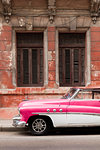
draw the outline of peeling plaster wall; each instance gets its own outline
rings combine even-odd
[[[91,85],[94,86],[99,86],[100,88],[100,27],[99,27],[93,26],[95,27],[91,27]]]
[[[14,88],[13,84],[12,83],[12,65],[13,67],[12,60],[12,53],[11,49],[12,41],[12,27],[8,25],[3,24],[3,22],[0,22],[0,80],[1,78],[0,83],[0,89],[9,89]],[[2,20],[1,18],[0,20]]]
[[[56,29],[55,25],[51,26],[48,26],[44,31],[44,39],[45,55],[44,60],[45,64],[44,75],[45,73],[44,80],[44,86],[41,88],[33,88],[35,87],[29,88],[23,88],[17,87],[16,78],[16,38],[15,33],[16,29],[25,30],[24,28],[16,27],[12,26],[13,24],[9,25],[2,23],[2,19],[1,18],[0,29],[0,92],[1,96],[3,94],[1,102],[1,106],[3,107],[12,106],[17,106],[23,98],[23,96],[28,96],[27,95],[33,99],[33,98],[40,99],[48,96],[50,98],[57,97],[57,98],[64,94],[68,88],[68,87],[64,88],[60,88],[59,85],[59,67],[58,63],[59,59],[58,47],[59,49],[58,38],[58,33],[60,28]],[[100,76],[100,59],[99,55],[100,41],[100,28],[98,27],[90,27],[90,31],[89,29],[82,26],[81,30],[85,29],[87,33],[86,52],[87,57],[86,58],[86,64],[87,62],[86,69],[86,86],[99,86],[100,82],[99,78]],[[19,99],[17,104],[15,98],[15,97]],[[7,97],[9,100],[9,105],[6,101]],[[77,28],[76,32],[81,28]],[[51,88],[55,90],[52,92]],[[48,89],[48,92],[46,92],[46,89]],[[18,94],[19,96],[21,98],[18,98]],[[8,98],[9,96],[12,98]],[[68,28],[67,31],[68,33]]]
[[[7,107],[11,108],[13,107],[17,107],[20,102],[27,97],[29,100],[32,99],[59,98],[64,94],[69,87],[59,87],[59,39],[58,35],[59,31],[70,32],[75,33],[82,31],[86,32],[86,49],[85,56],[86,54],[85,61],[85,86],[100,86],[100,20],[98,17],[96,23],[94,26],[91,20],[90,14],[88,9],[84,10],[78,9],[80,10],[71,10],[64,9],[62,12],[62,8],[58,9],[56,13],[57,14],[54,18],[54,23],[50,24],[48,15],[47,17],[47,12],[46,7],[38,10],[33,8],[30,12],[28,8],[21,11],[19,11],[23,8],[19,8],[19,2],[16,0],[17,5],[13,11],[13,13],[18,15],[12,15],[9,24],[5,23],[3,15],[0,18],[0,107],[2,108]],[[27,21],[32,21],[33,26],[32,31],[41,30],[44,32],[44,87],[17,87],[16,74],[17,74],[16,63],[16,31],[20,30],[21,31],[28,31],[26,27]],[[65,2],[60,0],[56,3],[59,7],[61,2]],[[46,15],[36,15],[44,13]],[[10,118],[13,111],[9,110],[11,113]],[[45,4],[46,1],[47,0],[43,0]],[[86,2],[89,0],[85,0],[85,4]],[[27,15],[28,11],[29,12],[28,17]],[[1,112],[4,112],[3,108]],[[32,13],[33,15],[35,17],[32,17]],[[89,8],[88,6],[85,7]],[[36,4],[37,6],[37,1]]]

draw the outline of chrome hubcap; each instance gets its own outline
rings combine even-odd
[[[32,129],[36,132],[41,132],[45,131],[46,127],[46,123],[43,119],[37,118],[39,119],[34,120],[32,124]]]

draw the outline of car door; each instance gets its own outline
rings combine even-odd
[[[67,109],[67,124],[72,126],[72,125],[76,126],[74,125],[78,126],[77,125],[79,126],[84,125],[100,125],[100,100],[96,99],[92,100],[94,99],[72,99],[71,101],[70,99],[70,104],[68,108]]]

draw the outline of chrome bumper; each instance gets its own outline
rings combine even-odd
[[[26,122],[25,121],[21,121],[20,122],[21,118],[20,116],[15,116],[13,119],[13,124],[12,125],[16,127],[19,127],[17,126],[21,127],[25,127],[26,126]]]

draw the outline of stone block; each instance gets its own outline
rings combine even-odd
[[[100,71],[100,61],[91,61],[91,70],[94,71]]]
[[[55,51],[48,51],[48,60],[50,60],[51,61],[56,59],[55,56],[56,58],[55,53]]]
[[[48,80],[51,81],[55,81],[55,75],[56,77],[55,72],[56,71],[49,71],[48,76]]]
[[[0,41],[0,51],[6,50],[6,46],[5,41]]]
[[[91,32],[96,32],[100,31],[100,27],[91,27]]]
[[[15,116],[18,115],[18,111],[17,108],[1,108],[0,111],[0,119],[7,119],[5,120],[11,119]]]
[[[91,21],[91,17],[86,17],[84,18],[83,27],[90,27]]]
[[[91,80],[94,81],[100,81],[100,71],[92,71],[91,74]]]
[[[48,32],[48,41],[56,42],[55,41],[55,32]]]
[[[48,43],[48,50],[55,50],[55,42],[53,41],[54,42],[50,41]]]
[[[39,27],[39,28],[42,27],[46,27],[48,23],[48,17],[34,17],[34,26]]]
[[[7,70],[7,71],[2,70],[2,72],[0,69],[0,89],[7,89],[14,88],[12,84],[12,72]]]
[[[76,17],[70,17],[70,30],[76,30]]]
[[[54,32],[55,31],[55,27],[48,27],[48,32]]]
[[[95,41],[98,42],[96,41],[100,42],[100,32],[91,32],[91,41]]]
[[[52,58],[52,54],[51,56],[52,52],[53,51],[48,51],[48,60],[50,60],[51,62]]]
[[[48,88],[57,88],[57,86],[55,82],[56,81],[49,81],[48,84]]]
[[[93,52],[95,51],[91,52],[91,60],[94,61],[100,61],[100,52],[96,51],[98,52]]]
[[[77,18],[77,27],[83,27],[84,20],[84,16],[81,16]]]
[[[100,51],[100,41],[96,42],[92,42],[91,45],[91,51]]]
[[[11,31],[12,30],[11,26],[5,25],[2,26],[2,31]]]
[[[91,84],[88,86],[95,88],[96,87],[100,87],[100,81],[91,81]]]
[[[8,62],[12,60],[12,58],[11,51],[0,51],[0,60],[4,61],[7,60],[8,60]]]
[[[16,95],[18,94],[14,95],[10,94],[6,95],[6,94],[2,96],[2,107],[13,107],[11,108],[16,107],[18,107],[19,103],[21,103],[24,98],[25,100],[25,96],[23,95]]]
[[[5,60],[7,59],[3,60],[0,60],[0,70],[4,69],[3,70],[5,69],[10,70],[12,66],[12,64],[10,60]]]
[[[50,71],[54,71],[56,69],[55,66],[55,61],[48,61],[48,70]]]
[[[67,16],[63,18],[64,17],[60,17],[56,16],[55,19],[55,25],[58,27],[64,26],[66,31],[66,28],[69,28],[70,20],[69,21],[70,17],[67,17]]]

